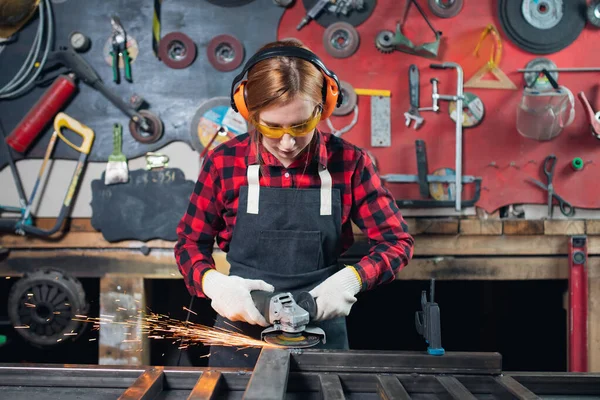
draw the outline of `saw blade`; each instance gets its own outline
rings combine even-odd
[[[238,135],[242,134],[248,131],[249,125],[240,114],[236,113],[230,106],[230,98],[223,96],[208,99],[202,102],[198,107],[192,119],[190,130],[191,142],[192,146],[197,152],[201,153],[205,146],[209,145],[211,139],[216,131],[221,127],[225,128],[229,134]],[[218,135],[210,147],[212,148],[229,139],[229,136],[222,136]]]
[[[529,62],[525,67],[525,69],[537,69],[541,72],[529,72],[524,73],[524,78],[528,86],[531,86],[535,80],[533,87],[539,90],[548,90],[552,89],[552,85],[546,76],[541,71],[544,69],[550,70],[554,70],[558,68],[556,64],[547,58],[539,57]],[[559,75],[557,71],[548,72],[550,75],[557,83]]]
[[[291,348],[305,348],[312,347],[320,343],[321,339],[319,335],[313,335],[297,334],[297,335],[282,333],[275,333],[273,334],[268,334],[264,336],[263,340],[268,343],[273,344],[284,347]]]

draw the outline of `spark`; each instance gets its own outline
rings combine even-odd
[[[162,340],[167,340],[183,349],[193,345],[202,344],[208,346],[223,346],[243,348],[256,347],[268,347],[275,348],[280,346],[247,336],[242,333],[223,328],[212,327],[187,321],[178,320],[166,315],[152,313],[146,314],[141,314],[134,318],[128,318],[122,321],[113,321],[114,315],[110,319],[89,317],[72,319],[76,321],[92,323],[96,326],[114,324],[124,325],[141,332],[149,339]],[[125,343],[140,342],[141,338],[135,339],[126,339],[121,342]]]
[[[183,305],[183,310],[187,311],[194,314],[195,315],[197,315],[197,313],[184,306]]]

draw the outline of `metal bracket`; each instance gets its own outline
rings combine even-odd
[[[418,183],[420,187],[421,196],[426,197],[425,188],[428,183],[455,183],[459,177],[431,175],[427,174],[427,158],[424,141],[420,140],[416,140],[417,165],[418,175],[398,174],[388,174],[380,176],[382,180],[388,183]],[[414,199],[407,199],[405,200],[396,200],[396,204],[402,208],[424,208],[451,207],[456,206],[455,200]],[[462,176],[460,178],[461,183],[475,183],[475,193],[473,198],[469,200],[461,200],[460,204],[460,208],[471,207],[480,199],[481,185],[482,177]]]
[[[391,104],[390,97],[382,96],[373,96],[371,99],[371,147],[387,147],[391,146],[391,129],[390,112]]]

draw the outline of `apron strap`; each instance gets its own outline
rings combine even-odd
[[[259,173],[260,165],[249,165],[247,171],[248,185],[248,189],[247,214],[258,214],[259,208]]]
[[[259,165],[250,165],[247,170],[248,190],[247,213],[250,214],[258,214],[259,208],[259,192],[260,188],[259,183]],[[326,167],[321,165],[319,168],[319,174],[321,182],[320,197],[320,215],[332,215],[332,178]]]
[[[321,188],[320,195],[321,193],[320,208],[320,215],[332,215],[332,179],[330,174],[325,166],[321,165],[319,167],[319,174],[321,181]]]

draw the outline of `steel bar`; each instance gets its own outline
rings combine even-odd
[[[509,376],[504,375],[500,375],[495,378],[496,382],[497,382],[504,388],[520,400],[538,400],[541,398],[522,385],[513,378]]]
[[[338,351],[334,350],[322,351],[309,349],[291,355],[291,371],[322,372],[349,372],[394,373],[427,373],[454,374],[458,373],[479,374],[497,374],[501,373],[502,359],[500,353],[456,352],[448,352],[442,357],[434,357],[424,352],[401,352],[369,350],[360,350]]]
[[[164,368],[158,366],[156,367],[152,367],[142,373],[134,383],[134,384],[127,389],[119,398],[119,400],[149,400],[154,399],[163,391],[164,375]]]
[[[477,398],[466,388],[462,384],[458,379],[452,376],[436,376],[437,381],[441,384],[452,397],[457,400],[477,400]]]
[[[559,395],[600,395],[600,373],[553,372],[532,372],[528,373],[522,372],[504,372],[504,375],[510,376],[537,395],[544,395],[548,394]]]
[[[222,381],[222,375],[220,371],[211,370],[202,373],[189,396],[188,396],[187,400],[214,400],[219,393],[219,391]]]
[[[345,398],[344,391],[340,379],[337,375],[333,374],[320,374],[319,377],[321,389],[321,398],[324,400],[344,400]]]
[[[548,72],[600,72],[600,67],[575,67],[571,68],[563,68],[547,69]],[[516,71],[525,73],[526,72],[540,72],[541,74],[542,70],[538,68],[536,69],[519,69]]]
[[[391,375],[381,375],[377,377],[377,390],[379,397],[383,400],[409,400],[412,399],[402,384],[395,376]]]
[[[456,379],[473,395],[483,398],[511,398],[534,399],[546,396],[600,396],[600,373],[536,372],[494,372],[484,373],[478,369],[454,373],[441,373],[431,364],[402,352],[384,352],[402,360],[395,364],[374,351],[363,352],[362,358],[355,354],[349,358],[339,358],[340,351],[324,351],[311,354],[314,367],[321,369],[331,360],[348,362],[343,371],[326,374],[322,371],[290,371],[287,375],[287,393],[290,397],[306,399],[318,397],[326,380],[335,374],[345,395],[357,399],[383,398],[382,386],[391,391],[393,379],[397,379],[410,397],[423,399],[440,395],[444,389],[435,375],[446,374]],[[116,398],[132,385],[136,384],[138,378],[145,370],[139,367],[127,366],[70,365],[58,366],[54,365],[0,364],[0,393],[9,394],[3,397],[18,399],[38,398],[40,393],[54,393],[53,398],[61,398],[63,393],[83,393],[86,399]],[[171,398],[177,395],[185,399],[198,383],[198,373],[215,376],[215,372],[221,373],[219,394],[214,393],[213,397],[241,398],[254,374],[251,368],[225,368],[215,369],[192,367],[164,367],[164,387],[159,396]],[[412,360],[414,368],[402,373],[390,373],[389,368],[404,369]],[[294,352],[290,358],[290,369],[296,368],[298,354]],[[456,362],[468,361],[468,357],[458,357]],[[311,366],[301,360],[300,367],[307,368]],[[439,359],[447,356],[439,357],[426,356],[427,359]],[[329,369],[344,369],[338,364]],[[10,396],[18,391],[18,397]]]
[[[124,366],[113,366],[109,367],[94,365],[84,365],[75,367],[69,366],[61,366],[42,364],[37,365],[33,364],[0,364],[0,386],[35,386],[43,385],[47,387],[59,387],[63,386],[74,387],[92,387],[96,388],[107,387],[113,387],[126,388],[133,384],[138,377],[146,370],[140,367]]]
[[[245,400],[269,400],[284,399],[286,394],[290,364],[290,351],[285,349],[271,348],[262,348],[243,398]]]
[[[386,174],[379,177],[384,181],[392,183],[419,183],[419,176],[415,175],[405,174]],[[444,176],[430,175],[426,175],[426,183],[450,183],[455,182],[455,178],[450,175]],[[476,178],[473,176],[462,176],[462,183],[472,183],[476,181]]]

